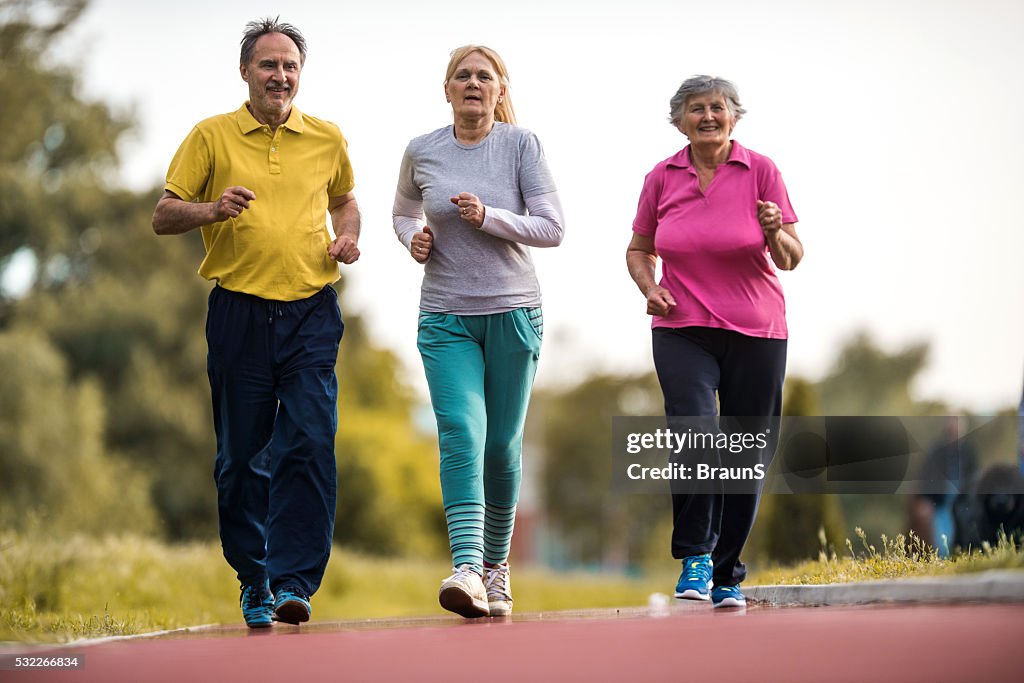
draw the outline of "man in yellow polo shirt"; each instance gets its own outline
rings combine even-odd
[[[305,39],[295,27],[269,18],[247,24],[241,45],[240,72],[249,89],[249,100],[235,112],[202,120],[189,134],[170,163],[164,192],[154,211],[153,226],[157,234],[182,234],[200,227],[207,252],[198,273],[216,283],[210,295],[207,324],[208,360],[217,444],[215,469],[221,538],[225,557],[241,581],[241,606],[246,623],[253,628],[270,626],[274,620],[297,624],[310,619],[310,599],[321,582],[331,549],[337,485],[334,443],[337,426],[337,381],[334,369],[344,327],[332,284],[339,279],[338,263],[350,264],[358,260],[359,212],[352,192],[354,184],[344,139],[336,125],[302,113],[293,105],[306,53]],[[327,230],[326,213],[331,215],[335,238]]]

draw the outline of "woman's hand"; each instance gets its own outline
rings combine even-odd
[[[647,300],[647,315],[666,316],[677,303],[669,290],[657,284],[655,278],[655,269],[657,258],[653,237],[634,233],[627,249],[626,257],[627,267],[632,278]]]
[[[795,268],[803,257],[803,246],[796,232],[794,223],[783,223],[782,212],[774,202],[757,200],[758,220],[761,226],[772,259],[777,268],[784,270],[791,270]]]
[[[676,302],[668,290],[658,285],[654,285],[647,291],[647,315],[666,316],[676,304]]]
[[[425,263],[429,258],[432,250],[433,240],[433,235],[429,226],[424,226],[423,230],[415,233],[412,238],[410,248],[410,252],[413,258],[419,263]]]
[[[780,208],[774,202],[757,200],[758,216],[758,221],[766,237],[768,237],[782,228],[782,213]]]
[[[485,207],[476,195],[466,192],[462,192],[457,196],[449,198],[451,202],[459,207],[459,213],[461,218],[477,229],[481,228],[485,217]]]

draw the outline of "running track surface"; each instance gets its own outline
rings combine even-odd
[[[51,655],[85,654],[85,669],[74,671],[0,671],[0,681],[62,681],[203,683],[207,681],[421,681],[490,683],[548,681],[625,682],[668,681],[785,681],[789,683],[832,681],[1010,682],[1024,679],[1024,604],[778,609],[750,607],[745,612],[713,611],[708,606],[675,603],[670,610],[605,610],[598,619],[559,614],[535,614],[504,620],[441,618],[415,621],[315,623],[301,627],[276,625],[269,633],[222,627],[197,636],[118,641],[63,649]]]

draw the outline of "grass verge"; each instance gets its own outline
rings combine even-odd
[[[783,584],[794,585],[841,583],[911,577],[953,575],[996,569],[1024,569],[1024,549],[1016,538],[1001,533],[996,547],[986,543],[980,547],[955,554],[948,558],[941,558],[938,552],[913,534],[906,538],[901,534],[891,539],[882,533],[880,547],[870,543],[865,532],[857,527],[858,544],[846,539],[846,551],[840,556],[833,547],[826,550],[823,531],[819,537],[823,546],[818,559],[790,567],[761,570],[751,576],[751,583],[763,585]]]

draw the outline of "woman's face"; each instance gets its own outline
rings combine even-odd
[[[735,121],[728,107],[724,96],[716,92],[691,96],[686,102],[679,126],[680,131],[690,140],[691,144],[714,144],[723,145],[727,143],[735,125]]]
[[[504,89],[492,64],[484,55],[478,52],[473,52],[466,56],[457,66],[452,76],[445,84],[445,92],[456,117],[482,118],[493,117],[496,106],[504,96]]]

